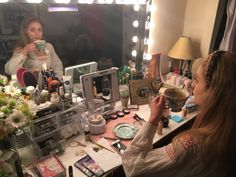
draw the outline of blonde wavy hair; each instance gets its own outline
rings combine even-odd
[[[232,53],[223,51],[217,51],[208,56],[203,62],[201,66],[205,72],[205,79],[209,93],[208,99],[206,101],[199,109],[199,113],[191,129],[182,133],[176,137],[173,141],[174,141],[179,137],[187,134],[191,134],[195,136],[199,139],[203,159],[205,164],[209,167],[207,173],[209,173],[209,176],[221,176],[219,177],[228,176],[235,176],[235,169],[234,169],[236,161],[236,142],[235,138],[236,132],[236,66],[236,53]]]

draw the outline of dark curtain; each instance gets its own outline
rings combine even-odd
[[[217,9],[217,13],[216,15],[212,37],[210,45],[209,52],[210,53],[216,50],[218,50],[222,39],[224,35],[225,28],[227,19],[227,15],[226,11],[228,2],[230,0],[219,0],[218,8]]]
[[[231,52],[235,52],[236,50],[236,0],[228,0],[227,9],[227,18],[226,25],[223,38],[222,39],[219,48],[221,50],[223,50]]]

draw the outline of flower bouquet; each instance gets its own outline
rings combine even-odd
[[[19,129],[30,124],[32,121],[37,110],[37,106],[33,101],[29,100],[29,98],[22,90],[17,87],[17,83],[13,81],[9,83],[6,76],[0,75],[0,177],[17,176],[23,176],[18,153],[14,149],[14,147],[12,147],[11,136]]]
[[[15,132],[16,130],[28,125],[31,123],[37,111],[37,105],[25,95],[21,89],[17,88],[14,84],[8,83],[7,78],[4,76],[0,75],[0,139],[2,139]]]

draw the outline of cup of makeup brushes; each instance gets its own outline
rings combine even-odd
[[[188,91],[177,88],[167,88],[164,92],[164,97],[165,95],[166,99],[168,105],[171,110],[171,111],[176,112],[182,111],[181,110],[185,103],[189,95]]]

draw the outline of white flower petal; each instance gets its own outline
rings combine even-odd
[[[11,123],[12,127],[17,128],[19,128],[23,126],[27,123],[27,117],[21,112],[17,110],[12,111],[14,112],[6,119],[11,119]]]

